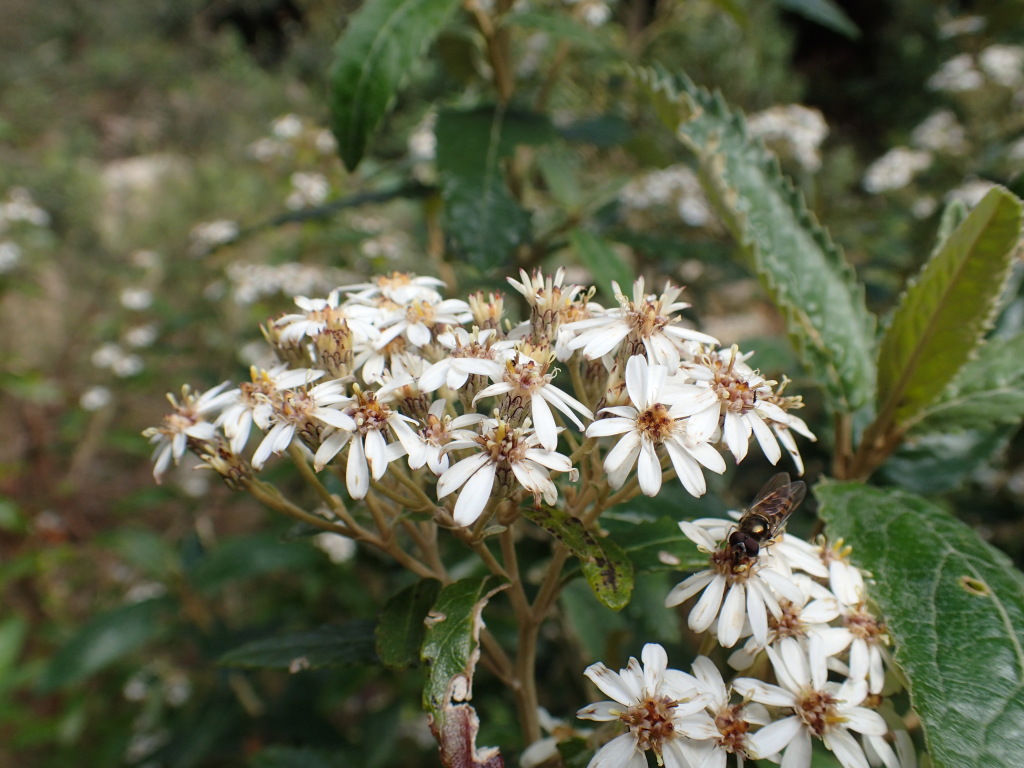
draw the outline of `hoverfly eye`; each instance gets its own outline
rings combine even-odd
[[[746,534],[740,531],[733,531],[729,537],[729,545],[732,547],[742,546],[746,547]]]
[[[744,542],[744,546],[747,554],[752,557],[757,556],[759,552],[760,548],[758,541],[752,537],[748,536]]]

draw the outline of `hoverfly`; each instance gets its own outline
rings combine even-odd
[[[770,479],[757,495],[749,508],[745,510],[728,539],[735,563],[749,562],[756,558],[762,548],[767,546],[782,530],[788,518],[805,497],[807,489],[806,483],[799,480],[791,482],[788,473],[779,473]]]

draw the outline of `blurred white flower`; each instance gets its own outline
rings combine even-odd
[[[82,408],[87,411],[94,412],[104,408],[112,402],[113,398],[112,391],[107,387],[98,385],[89,388],[80,396],[79,403]]]
[[[943,63],[938,71],[931,76],[927,82],[927,86],[930,90],[953,92],[963,92],[976,90],[984,84],[984,76],[975,66],[973,58],[968,54],[960,54]]]
[[[931,166],[933,158],[930,152],[902,147],[896,147],[874,161],[866,170],[862,182],[863,188],[872,195],[900,189],[908,185],[917,174]]]
[[[830,131],[823,115],[819,110],[796,104],[775,106],[748,117],[748,129],[753,136],[762,138],[768,147],[783,156],[791,157],[804,169],[811,172],[819,170],[821,166],[820,146]]]
[[[1024,79],[1024,48],[1013,45],[994,44],[984,49],[978,56],[978,61],[981,68],[993,82],[1006,87],[1017,87]]]

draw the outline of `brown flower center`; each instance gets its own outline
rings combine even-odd
[[[660,756],[664,743],[675,737],[673,714],[678,703],[665,695],[654,697],[649,697],[631,707],[624,713],[620,715],[620,719],[627,724],[637,739],[638,748],[642,750],[652,749]]]

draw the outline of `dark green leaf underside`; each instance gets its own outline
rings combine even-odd
[[[935,505],[915,495],[896,490],[871,488],[855,483],[826,483],[815,488],[829,535],[853,545],[853,561],[873,574],[871,593],[883,611],[895,644],[895,658],[908,677],[912,701],[923,722],[930,753],[935,764],[947,768],[991,767],[1019,768],[1024,750],[1024,578],[1005,555],[979,539],[972,530]]]
[[[424,579],[403,590],[388,600],[381,613],[376,631],[376,645],[378,654],[385,665],[394,668],[404,668],[419,661],[420,650],[426,630],[424,620],[435,601],[441,588],[441,583],[433,579]]]

